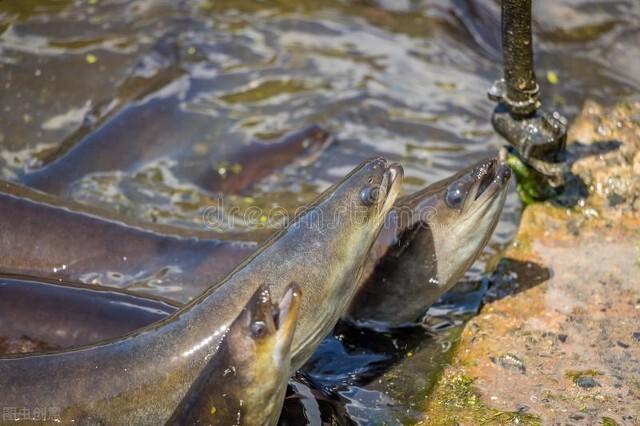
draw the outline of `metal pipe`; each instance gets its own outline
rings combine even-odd
[[[540,105],[538,99],[539,88],[535,77],[533,57],[532,30],[532,5],[531,0],[502,0],[502,35],[505,91],[503,95],[507,105],[513,114],[528,115],[534,112]]]
[[[564,185],[564,157],[566,142],[566,119],[556,112],[550,114],[540,110],[539,87],[535,78],[532,38],[532,0],[502,0],[502,24],[503,76],[493,84],[488,93],[489,98],[498,103],[492,115],[493,128],[514,148],[515,155],[534,172],[528,176],[538,175],[540,181],[546,181],[553,189]],[[532,195],[533,199],[547,198],[547,191],[534,191],[539,195]],[[531,181],[530,176],[523,179]]]

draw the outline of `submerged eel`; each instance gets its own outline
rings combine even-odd
[[[399,165],[389,165],[383,158],[364,162],[340,182],[327,190],[305,211],[224,279],[217,288],[209,290],[168,318],[120,338],[60,351],[0,356],[0,387],[3,391],[3,405],[13,407],[59,407],[61,422],[86,419],[94,422],[136,424],[157,424],[166,422],[205,368],[207,360],[215,356],[230,325],[261,285],[267,282],[274,299],[283,300],[289,283],[298,282],[306,297],[302,301],[291,348],[291,373],[300,367],[334,326],[355,292],[357,279],[366,258],[400,189],[402,170]],[[378,189],[372,197],[372,188]]]
[[[71,184],[92,173],[121,172],[134,173],[155,160],[166,159],[176,164],[170,168],[178,176],[209,191],[230,194],[241,193],[262,178],[285,166],[312,162],[332,141],[329,132],[315,125],[289,133],[276,140],[263,140],[255,139],[245,142],[230,143],[202,142],[202,136],[212,132],[212,119],[207,115],[185,111],[181,108],[179,99],[172,97],[157,97],[132,104],[116,114],[95,130],[86,134],[69,149],[60,153],[42,167],[22,176],[19,181],[27,186],[57,195],[64,195]],[[196,153],[198,144],[208,151],[202,154]]]
[[[441,295],[454,285],[483,249],[499,218],[508,186],[509,170],[496,160],[488,160],[463,170],[453,176],[397,201],[369,254],[362,275],[360,288],[346,315],[353,320],[377,326],[384,322],[388,326],[402,325],[415,320]],[[0,336],[17,339],[24,336],[61,347],[70,347],[119,336],[151,323],[174,312],[178,306],[163,300],[152,300],[121,291],[91,286],[52,282],[47,283],[6,277],[0,279]],[[122,243],[108,250],[117,260],[125,248],[137,251],[137,257],[130,258],[140,266],[145,257],[144,246],[138,243],[138,234],[128,232],[124,225],[111,224],[105,225],[100,221],[96,237],[116,235]],[[213,282],[223,278],[215,275],[214,267],[232,267],[216,260],[213,256],[209,261],[212,273],[209,277],[193,276],[192,269],[184,269],[183,286],[200,289],[189,281],[208,278]],[[45,246],[33,240],[25,243],[33,248],[26,254],[33,255],[14,263],[35,264],[46,255]],[[10,240],[1,250],[8,256],[0,259],[0,269],[6,270],[12,255]],[[59,279],[74,279],[79,262],[58,273]],[[81,246],[86,240],[78,240],[79,248],[67,242],[69,259],[88,249]],[[2,208],[0,226],[4,223],[13,226],[17,216]],[[175,242],[174,237],[166,237],[160,245],[170,253]],[[50,272],[48,268],[29,270],[18,268],[18,272],[40,275]],[[234,251],[248,254],[256,249],[252,245]],[[49,229],[62,224],[43,222]],[[70,223],[66,227],[71,232],[78,229]],[[9,229],[1,234],[8,238],[13,232]],[[156,256],[171,258],[168,254],[157,252]],[[30,217],[31,210],[26,210],[22,218]],[[203,241],[201,251],[206,247]]]
[[[311,125],[275,138],[247,140],[243,133],[231,129],[227,118],[214,116],[197,110],[198,98],[215,88],[215,84],[190,75],[184,66],[183,47],[180,34],[185,31],[192,31],[196,22],[183,22],[180,29],[174,29],[158,39],[120,84],[114,99],[101,102],[88,112],[80,126],[42,159],[41,167],[21,176],[21,182],[26,185],[55,195],[64,195],[73,183],[92,173],[117,172],[135,173],[143,167],[159,160],[166,160],[173,173],[183,179],[210,191],[231,194],[241,193],[262,178],[285,166],[312,162],[333,140],[329,132],[316,125]]]

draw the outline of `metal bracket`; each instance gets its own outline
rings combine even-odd
[[[548,183],[554,188],[564,184],[564,155],[566,147],[567,120],[557,112],[547,113],[540,111],[539,86],[535,78],[533,63],[532,32],[531,27],[531,0],[502,0],[502,33],[504,64],[504,77],[495,81],[488,93],[489,99],[498,103],[492,115],[492,123],[495,130],[512,146],[516,149],[519,157],[530,167],[547,178]]]

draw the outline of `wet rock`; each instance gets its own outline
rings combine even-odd
[[[616,193],[610,193],[608,197],[609,206],[611,207],[615,207],[621,204],[625,203],[626,199],[618,194]]]
[[[624,216],[637,219],[640,215],[638,208],[640,204],[640,124],[637,119],[640,108],[640,100],[633,100],[621,103],[609,110],[593,101],[586,102],[581,113],[574,122],[568,134],[568,150],[572,159],[571,171],[582,180],[588,189],[590,195],[581,208],[593,208],[596,214],[610,221]]]
[[[637,326],[640,291],[636,277],[640,276],[640,118],[640,102],[622,102],[610,110],[588,101],[569,133],[571,171],[586,184],[589,193],[572,208],[561,208],[551,202],[531,205],[524,210],[516,239],[496,263],[486,303],[478,315],[467,323],[452,356],[452,360],[426,404],[426,418],[433,419],[435,415],[458,419],[450,424],[477,424],[497,413],[516,413],[524,403],[529,407],[528,413],[541,424],[606,424],[633,424],[640,410],[640,372],[633,360],[640,359],[640,331]],[[473,389],[474,399],[457,408],[445,402],[453,377],[464,377]],[[519,374],[518,363],[506,354],[515,354],[526,368],[526,377]],[[464,414],[473,407],[482,407],[482,416]],[[499,418],[494,424],[508,424],[507,418]]]
[[[609,417],[602,417],[602,421],[601,422],[602,426],[618,426],[618,423],[614,420]],[[623,417],[623,420],[633,420],[632,418],[626,419],[628,418]]]
[[[523,362],[516,355],[510,354],[504,354],[497,358],[496,362],[503,368],[514,370],[524,374],[526,373],[526,368]]]
[[[580,376],[575,381],[576,385],[582,388],[593,388],[597,386],[600,386],[598,382],[592,377],[588,376]]]

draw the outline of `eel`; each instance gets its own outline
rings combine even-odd
[[[0,278],[0,338],[10,342],[44,342],[48,348],[57,349],[83,345],[121,336],[164,319],[177,311],[181,306],[159,298],[141,296],[127,291],[83,284],[28,278],[16,276],[5,276]]]
[[[184,303],[199,295],[211,285],[221,280],[244,259],[256,251],[257,243],[238,240],[239,236],[187,230],[183,228],[158,226],[124,219],[71,202],[6,182],[0,182],[0,271],[7,274],[28,275],[116,287],[132,287],[142,293],[160,295]]]
[[[226,141],[222,144],[214,130],[216,123],[209,115],[183,110],[178,94],[163,95],[167,92],[178,90],[186,76],[170,83],[154,96],[149,96],[132,103],[118,112],[92,131],[78,130],[83,135],[76,142],[63,144],[64,148],[49,157],[43,166],[20,177],[20,182],[27,186],[52,194],[66,196],[73,183],[92,173],[118,172],[135,173],[155,161],[168,158],[173,174],[208,191],[229,194],[240,194],[256,182],[277,170],[290,165],[309,164],[334,141],[329,132],[315,124],[290,132],[278,139],[268,140],[259,139]]]
[[[279,306],[272,304],[268,288],[261,286],[230,326],[217,351],[191,386],[172,414],[167,424],[253,425],[275,425],[279,417],[283,403],[290,371],[290,348],[298,314],[301,293],[297,284],[291,284]],[[20,417],[13,420],[34,420],[54,422],[69,421],[90,423],[100,421],[89,413],[63,414],[57,411],[57,407],[47,407],[49,412],[37,411],[22,406]],[[7,412],[4,420],[9,422],[11,413]]]
[[[99,101],[85,116],[78,128],[40,159],[40,167],[23,174],[19,179],[23,184],[55,195],[66,195],[75,182],[92,173],[118,172],[135,173],[145,166],[160,160],[168,160],[172,172],[178,177],[209,191],[230,194],[242,193],[262,178],[285,166],[309,164],[334,141],[328,131],[316,125],[293,129],[282,129],[281,138],[251,139],[229,126],[229,118],[198,110],[199,98],[212,89],[211,83],[192,75],[185,64],[192,63],[193,57],[185,57],[183,34],[193,31],[199,24],[192,20],[185,20],[160,37],[140,58],[120,84],[113,99]]]
[[[361,285],[346,316],[353,321],[378,327],[382,324],[401,325],[415,320],[462,276],[482,250],[499,219],[508,187],[509,169],[495,158],[466,168],[458,173],[397,201],[369,254],[362,274]],[[178,288],[185,288],[184,292],[162,293],[179,302],[185,299],[184,293],[195,294],[224,277],[224,268],[230,269],[255,250],[255,246],[244,243],[221,242],[224,252],[233,252],[233,256],[219,258],[214,250],[202,264],[209,268],[208,275],[201,275],[198,268],[186,268],[174,251],[180,238],[128,229],[124,224],[105,223],[95,218],[86,228],[95,227],[94,234],[98,240],[96,262],[87,264],[87,271],[79,269],[83,264],[77,257],[91,251],[78,236],[77,243],[71,243],[74,232],[84,230],[77,222],[79,213],[65,211],[60,222],[47,221],[47,214],[38,215],[39,220],[23,220],[33,217],[33,211],[44,207],[33,204],[19,214],[11,211],[4,199],[0,212],[1,244],[0,270],[17,272],[43,276],[50,272],[53,265],[65,262],[71,265],[53,276],[56,281],[77,280],[82,274],[107,264],[111,254],[116,261],[126,255],[121,250],[129,249],[134,253],[126,267],[145,269],[146,245],[139,243],[149,237],[159,249],[150,255],[175,262],[169,264],[182,271]],[[0,316],[0,336],[19,339],[23,334],[44,342],[54,338],[55,344],[66,347],[117,337],[157,318],[136,312],[141,299],[113,289],[96,290],[94,297],[91,290],[100,286],[66,288],[68,283],[35,283],[42,278],[25,282],[24,294],[17,290],[22,282],[6,278],[1,283]],[[57,227],[70,230],[58,241],[44,239],[47,232]],[[54,257],[58,246],[65,246],[67,251],[63,257],[43,267],[30,268]],[[20,241],[17,226],[29,223],[45,226],[23,234]],[[71,308],[62,317],[58,304],[46,300],[66,300]],[[31,248],[21,253],[12,252],[11,246],[22,242]],[[208,242],[195,240],[195,254],[206,250]],[[155,310],[167,315],[167,301],[160,301]],[[110,304],[102,301],[117,296],[128,302]],[[38,322],[29,321],[33,308],[39,313]],[[106,240],[120,243],[107,245],[108,250],[100,251]],[[54,327],[58,337],[51,336],[49,326]],[[41,241],[28,238],[43,233]],[[21,324],[20,328],[7,326],[10,322]],[[95,300],[96,308],[91,308],[90,300]],[[385,300],[394,301],[391,305],[384,304]],[[415,218],[422,218],[418,226]]]
[[[290,344],[295,326],[300,297],[300,290],[294,284],[278,307],[272,307],[267,289],[259,289],[237,320],[232,324],[219,352],[207,365],[174,412],[168,424],[193,424],[197,423],[226,425],[231,424],[250,425],[275,424],[280,413],[289,376]],[[144,298],[128,292],[69,283],[35,282],[17,278],[3,277],[0,281],[0,329],[11,332],[17,336],[13,341],[41,342],[49,349],[61,348],[71,340],[87,343],[128,333],[120,327],[126,323],[133,331],[168,317],[180,308],[175,305],[157,298]],[[55,309],[60,315],[54,319],[47,315]],[[250,386],[253,391],[250,396],[245,390]],[[233,366],[233,374],[225,374]],[[33,309],[20,309],[29,305]]]
[[[374,245],[382,252],[371,251],[364,275],[367,279],[360,287],[345,317],[361,325],[376,328],[400,327],[413,324],[435,302],[447,291],[452,288],[471,266],[487,244],[498,222],[503,209],[512,171],[501,159],[490,159],[478,163],[421,190],[399,200],[390,214],[378,240],[387,243]]]
[[[248,235],[229,234],[149,224],[109,215],[110,213],[65,200],[7,182],[0,181],[0,272],[7,274],[18,274],[129,289],[147,295],[161,296],[182,303],[186,303],[226,276],[237,265],[256,250],[259,243],[267,239],[269,234],[251,233],[257,241],[240,241]],[[441,201],[449,186],[459,186],[458,179],[488,179],[499,170],[488,166],[499,160],[490,159],[461,170],[458,174],[429,186],[415,194],[399,199],[393,210],[416,218],[429,212],[435,227],[442,226],[447,220],[465,222],[466,214],[458,215]],[[400,260],[398,254],[393,254],[395,246],[407,246],[406,242],[432,233],[427,225],[412,234],[405,229],[413,223],[407,220],[399,224],[390,216],[389,224],[376,242],[369,257],[363,281],[371,282],[371,288],[376,288],[375,283],[386,279],[387,270]],[[507,186],[496,181],[501,191],[490,191],[491,195],[482,199],[486,202],[503,197],[483,218],[475,217],[476,221],[487,220],[494,226],[500,215]],[[462,256],[451,256],[447,263],[455,270],[466,268],[476,257]],[[469,238],[475,240],[477,235],[488,238],[494,227],[471,228]],[[402,260],[418,264],[433,255],[430,250],[414,253],[414,261],[404,256]],[[450,282],[449,278],[441,276],[439,282]],[[377,267],[384,260],[386,267]],[[488,174],[478,174],[485,168]],[[438,256],[441,264],[445,258]],[[460,272],[450,274],[458,277]]]
[[[355,293],[357,280],[367,255],[398,195],[402,179],[402,167],[377,157],[363,163],[338,183],[327,190],[311,205],[224,279],[216,288],[212,288],[167,318],[124,336],[90,345],[49,352],[0,356],[0,384],[4,406],[25,408],[58,407],[61,422],[72,420],[83,422],[129,424],[159,424],[168,420],[212,357],[216,356],[230,325],[262,284],[267,283],[271,296],[282,301],[290,282],[298,282],[305,296],[301,303],[295,332],[292,340],[290,374],[300,368],[335,325]]]
[[[229,425],[248,426],[276,425],[282,409],[290,373],[290,350],[299,310],[301,295],[299,287],[293,283],[278,306],[272,304],[268,288],[259,288],[241,314],[231,325],[220,348],[195,381],[172,414],[166,425],[184,425],[201,424],[225,426]]]

